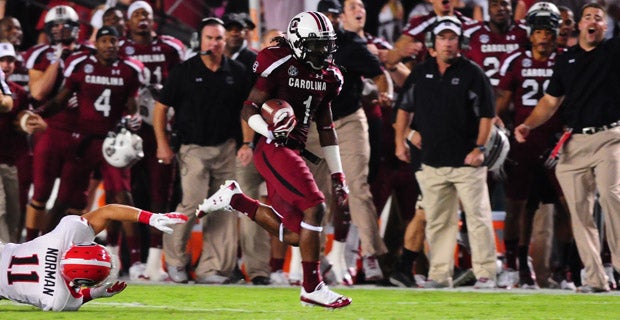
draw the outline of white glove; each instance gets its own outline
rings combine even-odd
[[[90,295],[92,299],[100,298],[105,297],[110,297],[115,295],[123,291],[127,286],[127,282],[117,281],[116,282],[107,284],[102,286],[90,288]]]
[[[140,128],[142,124],[142,116],[139,114],[141,113],[137,113],[133,115],[129,115],[125,116],[126,120],[126,128],[132,132],[137,132]]]
[[[69,49],[64,47],[61,43],[58,43],[54,48],[54,52],[52,58],[49,60],[53,63],[56,62],[60,60],[64,60],[70,54],[70,50]]]
[[[138,216],[138,221],[142,223],[147,224],[160,230],[168,234],[172,234],[173,232],[172,228],[169,227],[169,225],[179,224],[184,223],[188,221],[188,216],[181,213],[168,213],[162,214],[152,213],[147,211],[141,210]]]

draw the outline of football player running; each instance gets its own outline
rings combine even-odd
[[[343,76],[330,59],[335,49],[335,32],[328,18],[317,12],[303,12],[290,19],[286,39],[280,38],[277,45],[260,51],[253,68],[258,77],[242,110],[243,125],[254,130],[244,130],[244,141],[251,141],[255,132],[260,134],[253,156],[256,167],[265,180],[268,188],[268,195],[273,207],[264,205],[244,195],[235,181],[227,181],[216,193],[201,204],[196,213],[199,217],[224,208],[241,212],[286,243],[300,247],[303,272],[303,282],[300,299],[303,306],[317,305],[328,308],[340,308],[351,304],[351,299],[330,290],[322,280],[319,265],[321,223],[325,210],[325,198],[318,188],[302,156],[307,136],[310,121],[316,121],[325,158],[333,178],[346,187],[338,146],[331,114],[331,102],[341,89]],[[295,112],[294,122],[289,118],[269,126],[260,113],[261,104],[271,98],[278,98],[289,102]],[[341,201],[346,201],[344,193]]]
[[[96,234],[102,231],[110,221],[138,222],[152,226],[164,232],[172,233],[170,225],[184,223],[187,219],[186,215],[174,213],[156,214],[133,207],[121,205],[107,205],[80,216],[73,215],[64,217],[54,230],[31,241],[20,244],[10,243],[0,243],[0,297],[35,306],[45,311],[76,311],[85,303],[93,299],[113,296],[124,290],[127,284],[110,277],[115,261],[104,247],[93,243]]]

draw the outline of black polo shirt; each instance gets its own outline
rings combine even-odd
[[[578,45],[572,47],[565,53],[559,56],[554,67],[552,77],[546,91],[550,95],[556,97],[565,96],[562,114],[566,124],[577,132],[586,127],[599,127],[620,120],[620,38],[616,38],[602,42],[592,51],[585,51]]]
[[[231,57],[234,60],[243,64],[246,68],[246,72],[248,72],[248,76],[251,80],[250,83],[254,83],[257,75],[252,71],[253,64],[256,62],[257,52],[252,50],[247,47],[243,47],[238,51],[234,53]]]
[[[168,106],[174,107],[175,111],[174,127],[178,132],[180,144],[195,144],[203,146],[213,146],[218,145],[231,138],[239,139],[241,135],[240,122],[240,111],[244,101],[247,97],[250,89],[248,76],[245,68],[242,64],[224,57],[220,68],[215,73],[207,68],[202,61],[200,55],[196,55],[173,69],[162,91],[159,101]]]
[[[370,52],[366,46],[366,41],[353,32],[342,30],[337,30],[337,41],[336,39],[337,50],[334,54],[334,62],[341,71],[344,77],[344,81],[342,89],[340,93],[332,102],[332,115],[334,120],[340,119],[357,111],[361,107],[360,103],[363,86],[362,77],[373,78],[383,73],[380,62],[377,57]]]
[[[397,107],[415,114],[411,127],[419,131],[422,137],[421,159],[424,164],[435,167],[459,167],[466,166],[464,162],[465,156],[475,148],[478,135],[479,123],[480,118],[494,118],[494,98],[489,80],[480,67],[466,58],[459,58],[441,75],[435,58],[430,58],[416,65],[407,80],[408,89],[402,93],[402,98]]]

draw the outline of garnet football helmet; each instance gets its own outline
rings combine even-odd
[[[550,2],[538,2],[531,7],[528,11],[525,19],[528,32],[528,36],[531,35],[534,30],[546,29],[552,31],[556,37],[561,23],[561,14],[556,5]]]
[[[113,166],[119,168],[125,168],[131,166],[144,157],[142,142],[142,138],[123,127],[118,132],[110,131],[104,141],[102,147],[103,156],[108,163]]]
[[[323,13],[309,11],[300,13],[291,19],[287,31],[287,40],[293,51],[295,57],[307,63],[313,68],[317,70],[325,68],[332,61],[332,55],[336,50],[335,39],[336,41],[336,34],[330,21]]]
[[[92,287],[103,283],[109,276],[113,267],[112,258],[109,252],[101,245],[94,243],[80,244],[74,245],[67,250],[64,254],[60,264],[61,273],[64,279],[69,282],[74,286],[83,286]]]
[[[77,39],[79,31],[79,18],[77,12],[71,7],[64,5],[51,7],[44,18],[45,25],[44,29],[48,37],[51,44],[61,43],[68,45]],[[55,32],[52,31],[53,27],[61,24],[63,27]]]

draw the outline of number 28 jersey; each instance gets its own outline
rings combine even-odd
[[[487,22],[476,22],[476,23],[465,25],[465,29],[464,33],[469,39],[469,49],[464,50],[464,55],[481,67],[489,78],[492,86],[497,87],[499,80],[499,69],[504,58],[509,54],[524,47],[529,43],[529,39],[525,27],[522,23],[517,22],[511,26],[505,34],[497,34],[492,32]]]
[[[72,215],[63,218],[56,228],[49,233],[31,241],[20,244],[8,243],[0,251],[0,296],[16,301],[33,305],[47,311],[77,310],[82,304],[83,299],[81,294],[71,289],[60,273],[60,261],[66,250],[74,244],[91,243],[96,236],[86,220],[78,216]]]
[[[293,107],[298,124],[288,137],[301,147],[305,145],[310,121],[313,121],[317,108],[329,108],[331,102],[340,92],[343,82],[343,77],[339,69],[332,64],[321,70],[315,70],[306,63],[295,58],[289,46],[275,46],[266,48],[259,52],[253,67],[253,71],[257,75],[256,88],[269,93],[271,97],[285,100]]]

